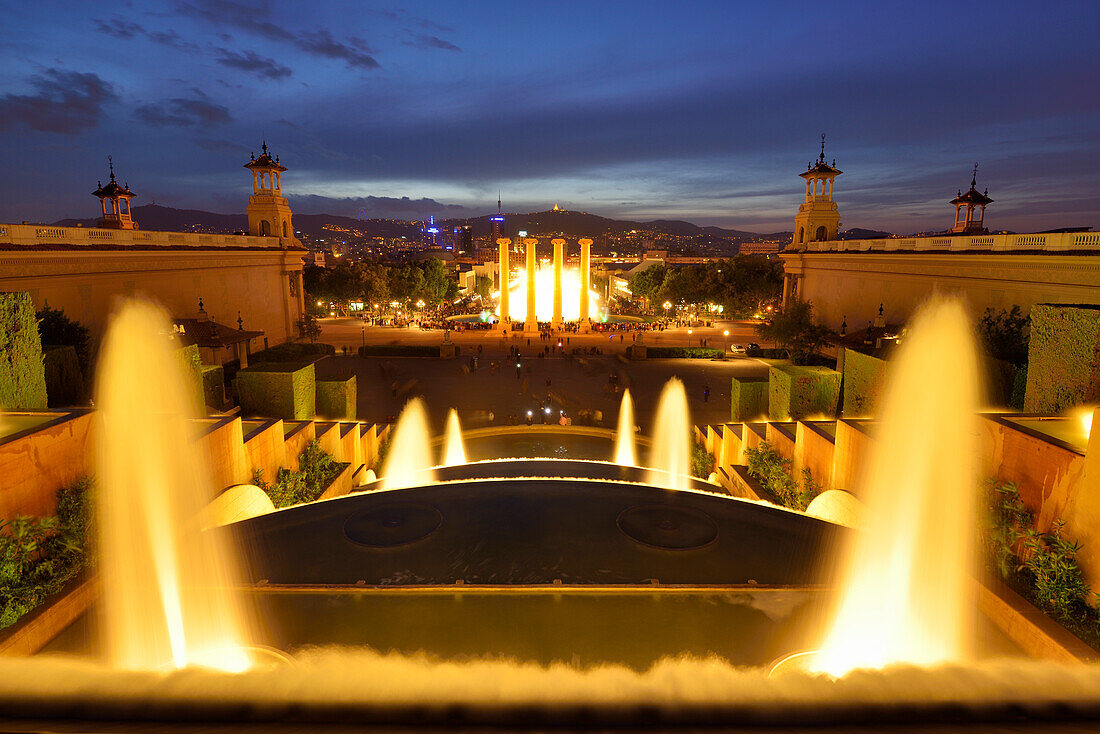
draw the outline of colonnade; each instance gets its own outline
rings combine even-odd
[[[539,331],[536,308],[536,276],[537,267],[536,248],[539,240],[527,237],[523,240],[526,256],[526,318],[523,331],[533,333]],[[565,239],[556,238],[551,241],[553,248],[553,304],[551,325],[555,328],[563,326],[563,280]],[[510,275],[510,247],[513,241],[509,238],[501,238],[496,241],[499,247],[498,266],[500,277],[500,324],[506,328],[510,322],[509,297]],[[591,250],[592,239],[579,239],[580,251],[580,271],[579,320],[583,325],[589,322],[589,299]]]

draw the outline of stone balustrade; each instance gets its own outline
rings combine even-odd
[[[784,252],[965,252],[1048,252],[1067,253],[1100,251],[1100,232],[1061,232],[1063,233],[982,235],[966,236],[941,236],[827,241],[805,243],[801,246],[789,246]]]
[[[0,224],[0,245],[12,245],[22,247],[72,246],[93,248],[106,246],[111,248],[120,247],[218,247],[280,249],[300,247],[294,238],[267,237],[240,235],[108,229],[25,224]]]

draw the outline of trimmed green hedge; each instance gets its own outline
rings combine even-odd
[[[80,405],[86,402],[84,382],[79,360],[76,350],[73,346],[45,346],[43,350],[44,374],[49,408],[54,408]]]
[[[845,348],[843,359],[843,416],[868,416],[876,414],[882,394],[886,365],[885,361],[852,349]]]
[[[647,345],[647,359],[672,358],[711,359],[724,357],[724,353],[721,349],[705,347],[679,347],[651,346]]]
[[[287,342],[252,354],[249,361],[254,364],[316,361],[325,356],[335,355],[336,347],[330,344],[318,343],[305,343]]]
[[[358,357],[380,356],[433,357],[437,358],[441,355],[439,345],[406,345],[396,344],[394,345],[367,345],[358,347]]]
[[[316,409],[317,415],[324,418],[339,419],[355,419],[357,402],[357,377],[353,375],[348,378],[340,380],[317,380],[316,385]]]
[[[1081,404],[1100,400],[1100,306],[1037,304],[1032,309],[1024,408],[1025,412],[1059,413]]]
[[[0,293],[0,410],[44,410],[48,403],[44,372],[42,349],[32,300],[27,292]]]
[[[316,412],[316,381],[314,364],[301,363],[254,364],[237,372],[236,385],[242,414],[248,416],[258,416],[296,420],[314,419]]]
[[[835,416],[839,398],[841,373],[825,367],[785,365],[774,365],[769,368],[769,418],[774,421],[800,420],[814,415]]]
[[[769,389],[769,379],[755,378],[741,378],[733,377],[731,388],[731,421],[742,422],[758,418],[768,413]]]
[[[224,371],[222,365],[201,365],[200,370],[202,387],[205,405],[221,410],[225,407],[225,392]]]

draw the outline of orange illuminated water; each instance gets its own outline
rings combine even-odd
[[[433,467],[428,449],[431,439],[424,402],[419,398],[413,398],[406,405],[399,418],[389,442],[386,459],[382,471],[381,478],[384,489],[391,489],[430,484],[435,481],[431,473],[423,473]]]
[[[458,415],[456,410],[452,408],[448,414],[443,445],[443,458],[442,465],[448,466],[467,463],[467,459]]]
[[[242,609],[232,590],[238,577],[235,551],[225,545],[225,536],[202,532],[198,514],[214,496],[204,457],[194,441],[194,419],[200,402],[195,376],[187,374],[166,313],[146,302],[129,301],[115,314],[106,333],[97,370],[96,399],[96,464],[104,636],[111,665],[129,669],[162,669],[199,665],[241,672],[250,666],[247,631]]]
[[[619,464],[630,466],[637,465],[636,450],[634,431],[634,406],[629,390],[624,390],[619,413],[615,443],[614,461]]]
[[[686,394],[683,384],[678,378],[672,378],[666,384],[660,396],[651,441],[649,483],[673,489],[687,489],[690,485],[690,419]]]
[[[841,560],[840,601],[821,651],[810,666],[838,677],[856,668],[879,668],[894,663],[929,665],[966,661],[971,655],[973,606],[967,595],[974,564],[978,386],[977,360],[968,317],[960,304],[952,300],[937,300],[926,305],[916,316],[888,374],[877,439],[866,475],[856,494],[866,505],[867,533],[859,533]]]

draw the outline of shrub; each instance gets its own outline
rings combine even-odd
[[[43,351],[44,373],[48,407],[52,408],[79,405],[85,402],[84,381],[76,351],[73,346],[46,346]]]
[[[352,419],[356,418],[357,398],[357,382],[355,374],[345,379],[323,380],[316,381],[316,409],[317,415],[327,418],[336,419]]]
[[[316,411],[316,387],[315,368],[313,362],[303,363],[254,364],[237,372],[236,387],[242,413],[249,416],[277,417],[290,420],[305,420],[314,418]]]
[[[47,399],[41,343],[32,302],[28,293],[24,292],[0,293],[0,409],[13,410],[38,410],[47,408]]]
[[[776,498],[783,506],[796,510],[803,511],[821,490],[820,486],[813,481],[809,468],[803,468],[801,484],[791,476],[792,461],[780,455],[767,441],[762,441],[758,447],[745,450],[748,461],[747,468],[749,475],[760,481],[762,486]]]
[[[91,535],[89,504],[92,486],[91,478],[83,477],[58,491],[58,507],[56,516],[38,518],[19,516],[11,520],[0,520],[0,628],[10,626],[55,593],[87,566],[92,556],[89,539]]]
[[[1037,304],[1032,308],[1025,402],[1024,409],[1028,412],[1059,413],[1075,406],[1100,399],[1100,305],[1067,305]]]
[[[984,529],[983,542],[988,558],[1003,580],[1009,581],[1018,574],[1027,586],[1025,590],[1035,603],[1063,621],[1078,624],[1085,622],[1094,637],[1100,629],[1100,615],[1088,604],[1098,596],[1091,591],[1077,562],[1078,543],[1063,536],[1064,521],[1054,522],[1048,532],[1038,532],[1034,526],[1034,515],[1024,504],[1014,483],[988,481],[986,495],[987,518]]]
[[[90,334],[88,328],[79,322],[71,319],[66,316],[63,309],[57,310],[46,306],[35,315],[38,322],[38,330],[42,345],[47,346],[69,346],[74,348],[83,377],[88,378],[91,372]]]
[[[251,354],[250,359],[253,364],[264,363],[276,363],[314,361],[325,356],[334,355],[337,348],[333,345],[321,343],[298,343],[288,342]]]
[[[701,359],[711,359],[720,358],[724,356],[723,350],[717,348],[701,347],[673,347],[651,346],[647,345],[647,358],[678,358]]]
[[[280,508],[315,501],[343,470],[345,465],[336,462],[333,457],[322,449],[318,441],[314,440],[307,444],[299,456],[299,469],[295,471],[285,468],[279,469],[275,484],[268,484],[263,477],[262,470],[256,469],[253,474],[252,483],[264,490],[270,497],[274,506]]]
[[[693,476],[706,480],[714,470],[715,464],[715,458],[713,454],[707,450],[702,442],[694,441],[692,448],[692,472]]]

